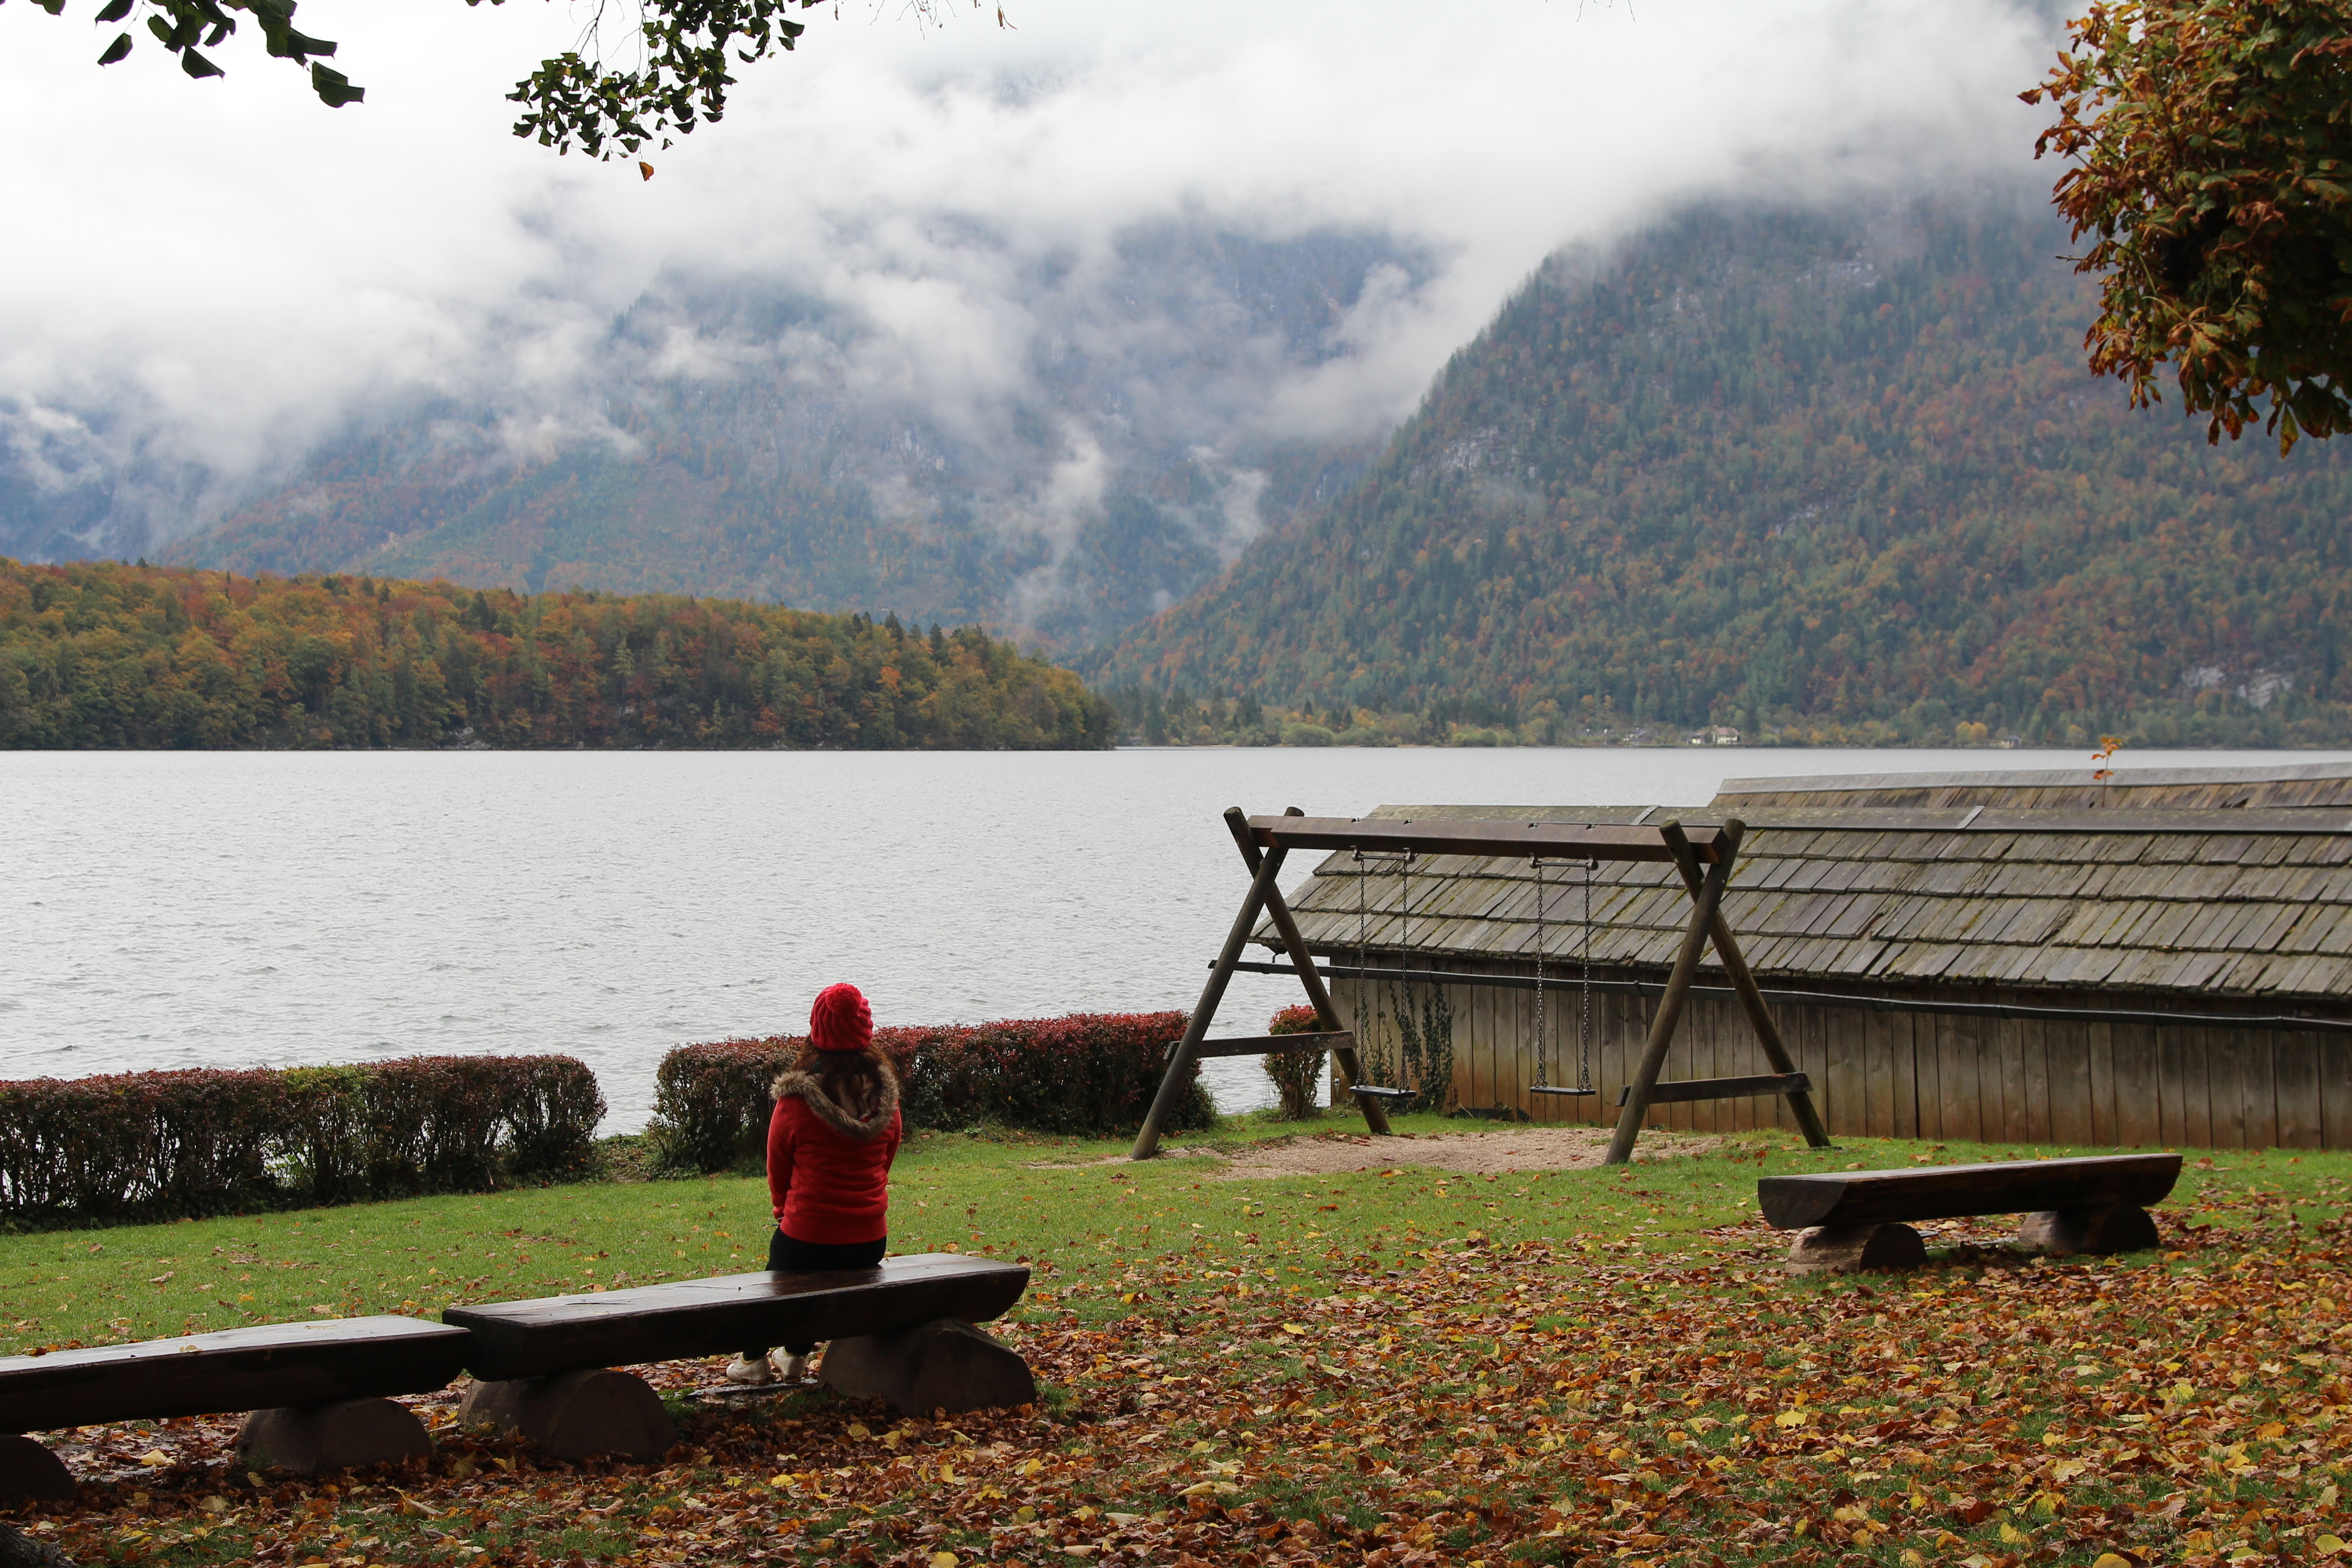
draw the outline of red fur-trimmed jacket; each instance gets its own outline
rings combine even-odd
[[[821,1246],[877,1241],[887,1234],[887,1175],[902,1136],[898,1085],[887,1059],[880,1061],[880,1101],[872,1115],[859,1119],[827,1097],[812,1074],[788,1070],[772,1082],[775,1102],[767,1142],[767,1173],[775,1215],[786,1237]]]

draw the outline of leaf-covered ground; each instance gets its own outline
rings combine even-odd
[[[1940,1227],[1930,1268],[1909,1276],[1792,1279],[1780,1269],[1786,1240],[1750,1216],[1757,1172],[1981,1157],[1987,1150],[1853,1142],[1828,1156],[1750,1139],[1701,1157],[1620,1171],[1469,1178],[1396,1164],[1343,1176],[1218,1184],[1196,1163],[1037,1170],[1034,1145],[953,1145],[916,1157],[903,1178],[899,1229],[909,1247],[945,1244],[940,1212],[1039,1268],[1028,1305],[999,1331],[1029,1358],[1048,1394],[1042,1407],[933,1422],[800,1393],[744,1398],[713,1392],[715,1363],[644,1369],[667,1390],[686,1437],[663,1466],[545,1464],[515,1444],[456,1430],[446,1396],[425,1406],[442,1440],[431,1463],[312,1483],[250,1477],[228,1462],[233,1422],[173,1422],[58,1435],[87,1487],[77,1503],[10,1515],[85,1563],[712,1563],[1301,1564],[1886,1563],[2188,1564],[2325,1560],[2343,1552],[2340,1494],[2352,1433],[2352,1278],[2342,1253],[2347,1156],[2228,1153],[2198,1160],[2160,1216],[2166,1249],[2114,1260],[2037,1261],[2005,1247],[2000,1222]],[[573,1202],[613,1205],[617,1188],[581,1187]]]

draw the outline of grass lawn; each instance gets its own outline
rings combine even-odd
[[[233,1424],[199,1421],[71,1434],[77,1463],[119,1475],[70,1505],[13,1511],[80,1561],[402,1563],[749,1561],[1301,1563],[1890,1562],[2232,1563],[2327,1559],[2341,1550],[2338,1488],[2352,1432],[2352,1276],[2340,1240],[2352,1155],[2198,1153],[2160,1218],[2163,1253],[2050,1263],[2006,1250],[2001,1221],[1954,1231],[1912,1276],[1790,1279],[1779,1268],[1786,1240],[1754,1218],[1754,1178],[1779,1172],[2095,1152],[1847,1141],[1824,1152],[1769,1134],[1624,1170],[1468,1176],[1410,1165],[1412,1141],[1366,1146],[1366,1172],[1233,1182],[1207,1159],[1097,1164],[1123,1145],[930,1134],[906,1144],[892,1199],[895,1250],[972,1250],[1032,1261],[1037,1278],[1003,1332],[1047,1386],[1043,1407],[929,1423],[798,1394],[730,1408],[674,1397],[687,1440],[664,1467],[541,1465],[522,1448],[446,1425],[431,1465],[320,1483],[256,1483],[224,1460]],[[731,1178],[582,1185],[173,1225],[0,1237],[0,1352],[327,1314],[404,1310],[756,1268],[769,1223],[761,1183]],[[712,1382],[714,1367],[659,1368],[671,1387]],[[1462,1133],[1476,1125],[1406,1117],[1403,1131]],[[1231,1140],[1283,1131],[1255,1121],[1228,1127]],[[1335,1117],[1302,1135],[1352,1133]]]

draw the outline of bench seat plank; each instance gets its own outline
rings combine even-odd
[[[2168,1196],[2178,1180],[2182,1156],[2174,1152],[1769,1176],[1758,1181],[1759,1205],[1768,1222],[1777,1228],[1843,1227],[1997,1214],[2151,1205]]]
[[[703,1357],[762,1345],[773,1346],[889,1333],[943,1317],[976,1323],[1000,1317],[1021,1299],[1031,1274],[1025,1266],[958,1254],[923,1254],[886,1259],[877,1268],[797,1274],[751,1273],[584,1294],[446,1309],[444,1321],[471,1332],[465,1368],[485,1382],[539,1376],[576,1370]]]
[[[467,1334],[461,1329],[394,1315],[263,1325],[157,1341],[0,1358],[0,1432],[23,1433],[131,1419],[161,1419],[437,1391],[454,1380],[463,1368]]]

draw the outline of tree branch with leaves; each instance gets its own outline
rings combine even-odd
[[[792,18],[825,0],[640,0],[633,27],[639,56],[634,68],[607,65],[601,46],[601,5],[579,47],[545,60],[507,97],[523,108],[513,132],[564,153],[576,148],[599,160],[628,155],[722,118],[736,66],[752,65],[793,49],[806,25]],[[146,29],[193,79],[225,75],[209,55],[235,34],[247,16],[259,26],[268,55],[309,67],[313,90],[331,108],[361,101],[365,91],[322,61],[336,55],[336,43],[305,36],[293,28],[294,0],[103,0],[98,21],[117,24],[143,9]],[[110,66],[128,57],[137,45],[134,31],[123,31],[104,47],[98,63]],[[908,0],[909,8],[925,24],[939,21],[945,0]],[[68,0],[31,0],[52,16],[65,16]],[[1000,5],[997,24],[1007,26]]]
[[[2300,437],[2326,437],[2352,430],[2352,0],[2110,0],[2069,25],[2068,45],[2043,82],[2021,97],[2055,107],[2058,119],[2036,142],[2036,157],[2053,151],[2071,161],[2053,193],[2077,239],[2095,237],[2076,267],[2101,279],[2101,312],[2084,337],[2093,370],[2128,381],[2135,406],[2159,402],[2158,369],[2170,364],[2188,411],[2209,415],[2209,440],[2262,422],[2287,452]]]

